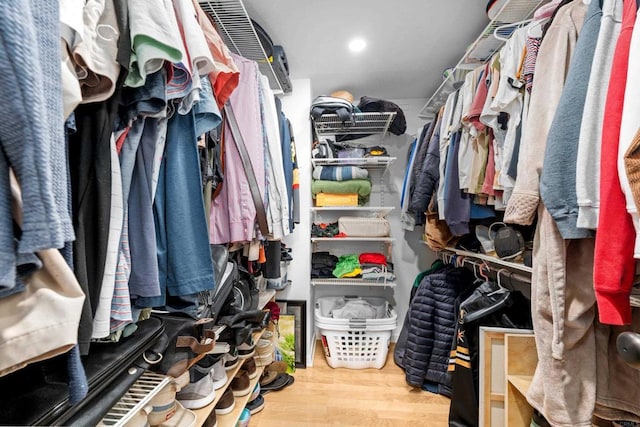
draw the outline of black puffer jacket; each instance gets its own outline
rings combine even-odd
[[[439,180],[440,146],[440,129],[441,117],[439,117],[435,125],[435,129],[429,142],[426,155],[422,163],[414,183],[414,187],[409,206],[409,210],[417,214],[422,214],[426,211],[432,196],[437,188]]]
[[[473,286],[474,276],[468,269],[447,266],[441,270],[425,277],[422,281],[411,303],[408,313],[408,330],[407,345],[403,360],[407,383],[416,387],[422,387],[425,381],[438,384],[440,393],[450,396],[451,379],[447,372],[451,347],[454,338],[456,323],[456,313],[455,302],[458,297]]]

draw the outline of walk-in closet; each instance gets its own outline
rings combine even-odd
[[[640,151],[640,2],[636,0],[452,0],[446,1],[157,0],[0,0],[0,313],[0,426],[201,427],[427,426],[434,427],[640,427]]]

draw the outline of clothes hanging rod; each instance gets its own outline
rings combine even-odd
[[[501,273],[505,273],[502,278],[507,278],[510,280],[515,280],[519,282],[531,284],[531,278],[517,273],[505,266],[501,266],[501,269],[491,265],[485,260],[475,260],[471,257],[466,255],[458,255],[458,254],[446,251],[439,251],[438,256],[446,263],[452,264],[455,259],[457,266],[458,262],[462,265],[466,264],[474,267],[474,273],[477,273],[476,268],[480,269],[485,268],[496,274],[496,279],[497,281]]]

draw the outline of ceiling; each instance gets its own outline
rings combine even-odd
[[[349,90],[357,99],[364,95],[386,99],[429,98],[441,82],[443,70],[456,64],[468,45],[472,43],[489,21],[485,12],[486,1],[482,0],[352,0],[348,1],[330,0],[315,1],[295,0],[243,0],[249,15],[265,29],[275,44],[283,46],[287,56],[291,78],[311,78],[313,95],[328,94],[337,89]],[[356,54],[349,51],[347,43],[355,37],[365,38],[367,45],[365,50]]]

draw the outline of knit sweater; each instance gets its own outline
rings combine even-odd
[[[623,0],[603,0],[602,5],[602,19],[597,44],[594,55],[582,119],[578,148],[577,163],[583,166],[576,170],[576,190],[578,206],[577,226],[583,228],[597,229],[600,198],[599,192],[600,170],[600,152],[605,106],[614,52],[621,25]]]
[[[578,207],[576,191],[576,170],[585,168],[585,164],[576,164],[579,138],[585,100],[591,73],[591,68],[599,31],[602,12],[599,0],[592,0],[585,18],[570,66],[563,91],[548,135],[540,184],[540,194],[546,208],[557,223],[558,229],[564,239],[575,239],[593,237],[593,230],[577,228]]]
[[[622,27],[615,50],[605,109],[601,151],[600,180],[600,212],[596,237],[594,260],[594,285],[600,321],[607,324],[628,324],[631,320],[631,312],[629,297],[635,273],[635,261],[633,257],[633,248],[635,232],[632,220],[625,208],[626,199],[620,185],[617,166],[620,130],[627,77],[629,54],[632,32],[634,27],[637,9],[635,0],[625,0],[624,5]]]
[[[541,44],[537,60],[534,85],[532,90],[527,123],[520,149],[517,177],[513,193],[507,205],[504,218],[505,222],[527,225],[532,223],[536,213],[540,199],[540,180],[547,138],[563,89],[571,57],[574,51],[587,7],[582,1],[575,1],[560,9],[549,28]]]

